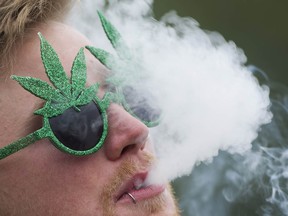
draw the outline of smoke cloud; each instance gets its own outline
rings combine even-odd
[[[183,18],[178,16],[175,12],[170,12],[157,21],[153,17],[152,7],[153,1],[135,1],[131,0],[121,1],[112,1],[108,4],[103,1],[88,0],[78,3],[69,21],[93,41],[95,46],[115,53],[104,34],[99,21],[96,11],[101,10],[105,15],[118,29],[134,55],[139,67],[135,68],[132,62],[131,67],[121,74],[131,80],[131,77],[142,77],[141,82],[137,79],[131,81],[140,89],[144,96],[153,93],[151,104],[157,103],[163,112],[160,126],[151,129],[151,133],[158,159],[158,163],[150,177],[150,181],[158,182],[164,179],[172,180],[180,176],[187,175],[192,171],[193,167],[201,162],[209,162],[216,156],[220,150],[242,154],[251,148],[251,143],[256,137],[262,125],[270,122],[272,115],[270,111],[269,88],[264,85],[260,85],[250,70],[245,66],[246,58],[243,51],[230,41],[226,41],[219,33],[202,30],[194,19],[187,17]]]

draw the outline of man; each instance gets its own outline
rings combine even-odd
[[[0,143],[2,159],[0,161],[0,215],[7,216],[14,215],[19,216],[34,215],[47,216],[51,215],[64,216],[68,215],[83,216],[101,215],[105,216],[116,215],[124,216],[135,215],[141,216],[154,215],[179,215],[169,184],[159,185],[142,185],[148,174],[154,159],[147,126],[137,118],[132,115],[120,104],[112,100],[107,108],[108,130],[102,147],[84,156],[77,156],[55,148],[54,143],[49,139],[40,139],[28,145],[19,151],[4,148],[39,129],[43,126],[43,116],[32,114],[35,110],[43,107],[43,100],[30,93],[35,86],[30,86],[30,92],[22,88],[25,77],[31,77],[48,82],[51,77],[47,76],[48,67],[54,67],[48,53],[43,44],[50,44],[55,50],[68,76],[75,58],[82,48],[92,44],[85,37],[72,28],[59,22],[60,15],[69,7],[70,2],[63,0],[46,0],[38,1],[26,0],[10,1],[0,0],[1,59],[0,108],[1,121],[0,128],[1,138]],[[100,86],[97,96],[102,100],[107,92],[104,74],[108,70],[86,49],[85,54],[87,66],[87,87],[99,82]],[[38,32],[42,34],[40,47]],[[44,60],[47,53],[48,59]],[[10,79],[12,73],[14,77]]]

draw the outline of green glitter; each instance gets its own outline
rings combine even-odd
[[[106,34],[112,45],[117,52],[120,58],[125,59],[130,59],[132,56],[128,47],[125,43],[117,29],[110,23],[100,11],[97,11],[103,28]]]
[[[113,55],[104,50],[90,46],[86,46],[86,47],[99,61],[109,69],[112,69],[114,64],[115,64],[113,59],[114,59]]]
[[[135,71],[140,69],[141,67],[133,58],[132,53],[128,47],[125,43],[121,35],[118,30],[114,27],[110,21],[108,21],[102,13],[98,11],[98,15],[105,33],[119,57],[116,57],[104,50],[90,46],[86,46],[86,49],[88,49],[92,55],[100,61],[104,65],[109,69],[112,70],[112,76],[106,79],[106,82],[114,86],[116,90],[117,99],[115,97],[115,101],[123,106],[127,112],[128,112],[133,116],[141,121],[148,127],[153,127],[159,125],[161,120],[161,116],[157,119],[153,121],[147,121],[140,118],[134,113],[130,106],[127,102],[123,93],[123,89],[130,84],[127,76],[123,76],[122,71],[125,71],[127,75],[127,71]],[[113,72],[114,69],[121,73]]]
[[[50,44],[45,40],[41,34],[42,33],[38,33],[41,43],[41,50],[43,50],[43,52],[41,52],[41,55],[42,61],[44,65],[46,73],[50,80],[56,88],[58,88],[65,96],[70,97],[71,95],[71,84],[70,84],[66,74],[62,65],[57,55],[57,54]]]
[[[83,48],[80,49],[73,62],[71,73],[71,79],[69,80],[59,59],[57,54],[51,45],[47,42],[43,36],[39,33],[41,53],[42,61],[47,75],[53,86],[39,79],[29,77],[11,76],[11,78],[18,82],[22,87],[36,96],[46,101],[44,107],[35,111],[34,114],[43,116],[43,127],[36,131],[0,149],[0,160],[26,147],[40,139],[47,138],[59,149],[64,152],[74,155],[81,156],[91,154],[95,152],[101,148],[107,136],[108,130],[107,108],[112,101],[120,104],[132,115],[140,120],[149,127],[155,126],[159,124],[160,120],[150,121],[141,120],[132,110],[126,100],[123,93],[123,87],[127,86],[127,82],[125,77],[119,76],[115,73],[105,81],[115,86],[116,90],[115,94],[107,91],[102,100],[96,96],[99,88],[99,82],[89,87],[85,87],[86,81],[86,72],[87,68]],[[62,114],[68,109],[72,107],[76,110],[80,112],[79,107],[91,103],[92,101],[96,104],[101,114],[103,125],[103,132],[97,144],[89,150],[81,151],[74,150],[69,148],[60,142],[54,134],[50,126],[49,119]],[[133,60],[131,52],[124,42],[120,34],[114,26],[104,17],[102,13],[98,12],[104,31],[117,53],[118,57],[115,57],[104,50],[90,46],[85,46],[100,62],[110,69],[117,67],[117,70],[126,70],[131,67]],[[139,69],[139,65],[133,63],[133,70]]]
[[[34,114],[41,115],[43,116],[43,127],[28,135],[0,149],[0,160],[24,148],[40,139],[47,138],[59,149],[64,152],[74,155],[81,156],[91,154],[95,152],[101,148],[107,136],[108,130],[108,123],[106,111],[113,97],[114,97],[112,93],[106,93],[101,101],[97,96],[97,92],[99,88],[99,82],[89,87],[85,88],[86,80],[86,72],[87,68],[84,53],[84,48],[81,48],[74,60],[71,71],[71,82],[68,78],[59,59],[57,54],[51,45],[47,42],[43,36],[39,33],[41,53],[42,61],[44,65],[46,74],[54,87],[39,79],[29,77],[11,76],[11,78],[18,82],[22,87],[36,96],[46,101],[44,107],[35,111]],[[88,150],[83,151],[79,151],[71,149],[66,146],[59,141],[52,131],[49,121],[50,118],[63,114],[65,110],[73,107],[78,111],[80,111],[78,107],[88,104],[93,101],[96,104],[101,114],[103,125],[103,131],[99,141],[95,146]]]

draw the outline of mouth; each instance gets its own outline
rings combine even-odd
[[[146,172],[143,173],[138,173],[135,175],[121,186],[119,192],[115,198],[115,202],[118,203],[133,203],[135,204],[143,200],[149,199],[160,194],[165,190],[165,186],[163,185],[148,185],[145,183],[148,173]]]

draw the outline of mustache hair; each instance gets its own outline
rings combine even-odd
[[[127,158],[121,165],[117,170],[114,176],[111,177],[107,184],[103,186],[103,190],[101,194],[101,202],[103,209],[103,215],[106,216],[115,216],[115,196],[120,187],[123,183],[124,182],[128,180],[138,172],[145,171],[152,165],[155,160],[154,156],[150,153],[144,152],[143,157],[139,160],[135,161],[135,159]]]
[[[102,195],[102,197],[106,197],[106,193],[113,196],[119,189],[119,188],[123,183],[123,182],[127,181],[138,172],[141,171],[146,171],[153,163],[155,159],[153,155],[149,153],[145,152],[141,161],[136,161],[130,158],[125,159],[117,170],[114,176],[111,177],[111,181],[109,181],[109,187],[106,188],[109,190],[105,190]],[[108,198],[111,199],[111,197]]]

